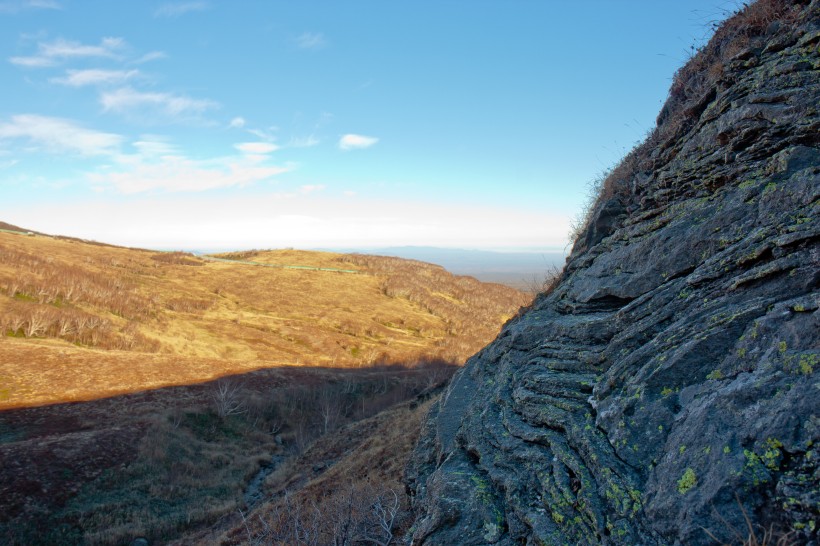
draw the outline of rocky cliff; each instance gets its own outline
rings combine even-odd
[[[709,44],[678,73],[654,132],[606,180],[557,285],[504,327],[498,338],[469,361],[431,412],[405,477],[415,505],[414,544],[712,544],[749,534],[745,514],[754,524],[790,532],[797,543],[816,543],[820,517],[820,379],[818,375],[820,241],[820,1],[788,2],[768,0],[751,5],[723,24]]]

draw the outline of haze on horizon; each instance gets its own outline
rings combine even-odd
[[[0,69],[5,99],[0,107],[0,220],[32,229],[126,245],[156,248],[391,247],[409,245],[480,249],[565,249],[570,221],[584,203],[589,182],[610,167],[652,128],[674,72],[738,3],[724,0],[673,2],[414,2],[298,3],[190,1],[178,2],[121,2],[53,0],[0,0]]]

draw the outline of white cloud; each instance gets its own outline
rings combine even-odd
[[[65,77],[57,78],[51,78],[51,82],[73,87],[81,87],[91,85],[109,85],[120,84],[128,80],[136,77],[140,75],[139,70],[127,70],[129,71],[117,70],[88,69],[84,70],[68,70]]]
[[[0,13],[6,13],[13,14],[28,9],[46,9],[59,10],[63,8],[58,2],[50,0],[27,0],[23,1],[10,1],[0,2]]]
[[[18,66],[39,68],[40,67],[47,67],[56,65],[56,61],[45,57],[9,57],[9,62]]]
[[[327,43],[323,33],[305,32],[296,38],[296,45],[302,49],[310,49],[314,50],[323,48]]]
[[[232,195],[206,193],[154,196],[142,194],[128,199],[109,198],[104,195],[92,202],[53,202],[46,197],[32,205],[0,202],[0,217],[12,224],[30,226],[41,231],[71,235],[119,244],[152,248],[270,248],[283,247],[312,248],[373,248],[409,245],[482,248],[564,246],[570,215],[545,211],[527,211],[516,208],[505,209],[411,200],[379,201],[363,198],[330,197],[323,194],[288,194],[254,192],[253,196],[241,193]]]
[[[297,148],[301,148],[312,147],[318,145],[321,141],[313,135],[308,135],[310,136],[300,138],[296,137],[292,138],[291,139],[288,144],[291,147]]]
[[[58,2],[51,0],[28,0],[25,4],[29,7],[41,9],[46,9],[59,10],[63,8]]]
[[[86,58],[118,58],[118,51],[124,47],[125,41],[121,38],[107,37],[102,39],[99,45],[88,45],[74,41],[62,39],[58,39],[51,42],[39,42],[38,47],[38,52],[35,56],[21,57],[12,57],[8,59],[12,64],[29,67],[39,67],[52,66],[67,59]]]
[[[116,50],[122,48],[126,42],[121,38],[107,37],[102,39],[100,45],[85,45],[75,41],[71,41],[62,39],[58,39],[50,43],[39,43],[40,55],[50,58],[58,58],[62,59],[69,58],[94,57],[113,58],[117,56]]]
[[[175,192],[192,192],[231,187],[241,187],[269,179],[290,169],[286,166],[260,165],[255,161],[240,157],[230,157],[207,160],[196,160],[181,156],[163,156],[157,161],[150,161],[140,157],[121,158],[120,162],[125,169],[115,172],[97,172],[89,175],[89,181],[103,187],[112,186],[122,193],[129,194],[152,191]]]
[[[111,155],[117,152],[122,142],[123,138],[119,135],[87,129],[69,120],[30,114],[12,116],[8,122],[0,122],[0,139],[4,140],[15,139],[26,139],[50,152],[59,153],[79,154],[84,156],[105,155]]]
[[[192,12],[203,11],[209,8],[208,3],[201,1],[192,1],[188,2],[179,2],[167,3],[160,6],[155,10],[154,15],[155,17],[164,18],[174,18]]]
[[[169,93],[151,92],[141,92],[128,87],[100,94],[100,101],[105,111],[129,115],[139,115],[143,121],[160,122],[171,122],[186,118],[195,118],[208,110],[218,107],[216,102],[206,99],[197,99]]]
[[[279,130],[279,127],[275,126],[271,126],[265,129],[247,129],[247,132],[254,135],[263,140],[273,140],[276,138],[276,134]]]
[[[131,62],[131,64],[141,64],[155,60],[167,58],[167,56],[164,52],[160,51],[153,51],[143,55],[143,56]]]
[[[318,184],[311,184],[307,185],[300,186],[300,192],[303,194],[307,194],[322,191],[326,189],[326,185]]]
[[[279,149],[279,146],[271,143],[263,142],[247,142],[233,145],[235,148],[247,154],[266,154],[271,153]]]
[[[132,146],[137,149],[141,156],[152,157],[177,154],[178,150],[164,137],[156,135],[142,135],[141,140],[133,142]]]
[[[340,139],[338,145],[340,149],[345,151],[357,149],[363,149],[371,147],[379,141],[378,138],[354,134],[345,134]]]
[[[229,123],[229,127],[232,128],[241,128],[245,126],[246,122],[245,118],[239,117],[234,117]]]

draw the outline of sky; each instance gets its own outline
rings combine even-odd
[[[456,248],[536,251],[566,249],[569,226],[586,201],[590,182],[617,163],[653,126],[675,71],[739,3],[729,0],[590,0],[584,1],[514,0],[186,1],[0,0],[0,220],[34,230],[125,245],[160,249],[353,248],[416,245]]]

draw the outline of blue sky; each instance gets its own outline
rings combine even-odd
[[[42,231],[152,248],[365,247],[416,245],[486,249],[564,249],[571,219],[583,205],[589,181],[611,166],[652,128],[675,70],[686,60],[690,47],[708,39],[711,23],[725,18],[739,4],[728,0],[512,1],[181,1],[0,0],[0,220]]]

